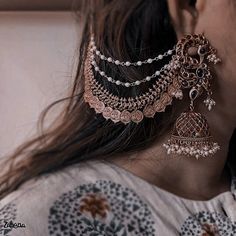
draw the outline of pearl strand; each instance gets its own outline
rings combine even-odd
[[[168,64],[164,66],[159,70],[155,71],[155,73],[149,76],[146,76],[144,79],[135,81],[130,83],[128,82],[122,82],[119,80],[115,80],[111,77],[107,76],[105,72],[101,70],[94,59],[94,57],[92,57],[92,61],[91,63],[93,66],[95,71],[96,71],[103,77],[107,79],[107,81],[108,81],[119,86],[131,87],[138,86],[142,83],[148,82],[152,80],[151,79],[155,78],[161,75],[164,71],[172,69],[170,68],[172,67]]]
[[[175,51],[175,45],[173,49],[169,50],[163,54],[158,55],[158,56],[153,58],[149,58],[143,61],[132,62],[128,61],[120,61],[116,59],[110,58],[112,57],[107,57],[100,52],[97,48],[95,44],[94,38],[92,36],[91,38],[92,52],[96,54],[100,59],[106,61],[110,63],[112,63],[118,66],[127,66],[125,67],[134,66],[141,66],[145,64],[151,64],[155,61],[158,61],[163,59],[166,57],[173,55],[173,54]]]

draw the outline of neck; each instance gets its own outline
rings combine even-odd
[[[129,158],[125,157],[117,157],[112,159],[112,162],[151,183],[157,186],[182,197],[198,200],[204,200],[212,198],[217,195],[230,189],[230,180],[228,172],[225,167],[227,162],[228,146],[233,130],[234,126],[229,123],[226,124],[225,120],[227,120],[227,114],[221,115],[217,115],[218,113],[222,114],[221,107],[220,105],[219,108],[215,107],[211,113],[207,112],[205,108],[202,110],[202,114],[206,115],[211,128],[212,134],[217,142],[220,144],[221,148],[214,156],[200,159],[191,158],[184,156],[168,156],[165,150],[162,146],[168,137],[167,136],[149,148],[140,152],[135,153],[129,156]]]

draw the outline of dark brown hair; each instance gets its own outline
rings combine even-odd
[[[84,61],[89,40],[89,28],[93,27],[96,43],[103,53],[122,60],[140,60],[155,56],[170,49],[175,45],[177,40],[168,11],[167,0],[83,0],[79,0],[80,9],[79,13],[84,25],[80,47],[78,69],[70,96],[54,103],[43,112],[41,120],[42,124],[47,113],[55,104],[65,103],[65,108],[51,126],[38,137],[18,148],[14,154],[2,165],[6,170],[0,178],[0,199],[18,188],[21,184],[30,179],[65,167],[85,160],[99,158],[106,158],[112,155],[131,152],[143,149],[150,145],[168,130],[174,119],[176,114],[173,110],[179,108],[168,107],[166,112],[157,115],[152,119],[146,119],[138,125],[132,123],[125,125],[119,123],[115,124],[106,120],[89,108],[83,98],[83,90],[84,78],[83,73]],[[133,81],[152,73],[163,65],[159,63],[140,69],[121,69],[117,70],[113,67],[108,67],[104,62],[99,65],[106,68],[113,78],[122,76],[121,80]],[[96,75],[98,80],[108,89],[114,93],[123,96],[135,96],[148,89],[148,85],[117,91],[116,87],[104,82]]]

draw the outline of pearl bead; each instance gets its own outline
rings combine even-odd
[[[158,77],[160,75],[160,71],[156,71],[155,73]]]
[[[99,71],[99,67],[95,67],[95,71]]]
[[[110,83],[112,80],[112,79],[113,78],[109,77],[107,78]]]
[[[103,72],[100,72],[100,75],[103,76],[105,75],[105,72],[101,71]]]
[[[130,66],[131,64],[131,63],[127,61],[125,64],[126,66]]]
[[[116,65],[119,65],[120,63],[119,59],[118,61],[117,59],[115,62]]]
[[[169,50],[168,53],[168,55],[172,55],[172,50]]]
[[[139,81],[135,81],[135,85],[140,85],[142,83]]]
[[[163,59],[163,57],[164,56],[160,55],[159,54],[158,59],[162,60],[160,59]]]
[[[122,84],[121,83],[121,81],[117,80],[116,83],[118,85]]]
[[[137,63],[138,66],[141,66],[142,64],[141,60],[140,62],[139,60]]]
[[[130,83],[125,83],[126,88],[127,87],[130,87]]]
[[[96,55],[100,55],[100,53],[97,49],[96,54]]]
[[[109,61],[107,62],[112,62],[112,58],[110,57],[109,56],[107,60]]]
[[[152,63],[154,61],[152,59],[148,59],[147,61],[148,63]]]
[[[151,79],[151,77],[147,76],[146,79],[146,81],[150,81]]]
[[[99,57],[103,60],[106,58],[104,57],[106,56],[102,55]]]

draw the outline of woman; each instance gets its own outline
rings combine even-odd
[[[51,128],[43,135],[21,147],[2,167],[9,166],[1,178],[1,234],[10,235],[146,235],[192,235],[196,236],[217,235],[236,235],[236,180],[234,176],[235,162],[228,154],[230,140],[235,127],[235,80],[236,70],[234,65],[236,53],[235,39],[236,5],[234,0],[150,0],[114,1],[95,0],[91,1],[80,1],[84,27],[80,50],[80,57],[77,74],[71,96],[61,101],[69,101],[65,109]]]

